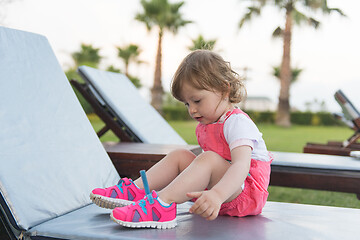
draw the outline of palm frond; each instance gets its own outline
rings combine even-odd
[[[274,38],[281,37],[283,36],[283,32],[284,32],[282,28],[279,26],[273,31],[272,35]]]
[[[178,29],[183,26],[187,24],[192,23],[192,21],[182,19],[182,15],[179,11],[185,2],[181,2],[171,3],[167,0],[141,0],[141,4],[143,8],[143,12],[136,15],[135,19],[140,21],[146,24],[148,30],[151,30],[152,27],[157,26],[161,29],[160,30],[166,29],[174,33],[177,33]]]
[[[326,0],[305,0],[303,1],[304,5],[305,6],[314,11],[318,9],[323,7],[325,3],[325,5],[327,5]]]
[[[292,83],[296,82],[299,78],[299,77],[302,72],[304,70],[296,67],[295,68],[291,68],[291,83]],[[272,73],[276,78],[280,80],[280,66],[274,66],[272,67],[273,69],[273,73]]]
[[[248,6],[248,10],[243,17],[239,22],[238,28],[242,28],[243,25],[247,22],[251,20],[252,20],[253,16],[256,15],[254,16],[259,16],[261,13],[261,7],[250,6],[249,8]]]
[[[328,3],[327,5],[327,0],[323,0],[321,1],[322,3],[321,8],[324,13],[331,14],[332,12],[336,12],[340,14],[342,16],[346,16],[342,10],[338,8],[329,8]]]
[[[319,21],[313,18],[309,18],[308,21],[308,23],[316,29],[319,27],[320,23]]]
[[[336,12],[340,14],[342,16],[346,16],[342,10],[338,8],[330,8],[328,5],[328,4],[327,0],[303,0],[304,6],[305,6],[312,10],[313,11],[321,10],[323,13],[327,14],[331,14],[332,12]]]
[[[292,19],[293,19],[295,24],[297,25],[301,25],[303,23],[308,23],[308,19],[310,18],[303,13],[299,11],[298,11],[295,7],[292,12]]]
[[[299,11],[295,8],[294,8],[292,12],[292,15],[294,22],[296,25],[300,25],[304,23],[309,25],[315,28],[316,29],[320,26],[320,22],[314,18],[306,15],[303,13]]]
[[[329,13],[334,12],[336,12],[340,14],[341,16],[346,17],[346,16],[342,10],[338,8],[328,8],[329,12]]]
[[[209,40],[205,40],[203,36],[200,34],[197,38],[192,40],[193,45],[187,48],[191,51],[197,50],[198,49],[213,50],[215,46],[217,40],[215,39]]]
[[[145,13],[138,13],[137,15],[136,13],[135,20],[137,20],[144,23],[146,26],[147,30],[149,30],[149,32],[152,28],[154,24],[153,23]]]
[[[180,2],[176,3],[170,4],[170,8],[172,13],[176,13],[180,11],[178,10],[183,6],[185,2]]]

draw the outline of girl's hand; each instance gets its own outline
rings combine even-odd
[[[197,199],[194,204],[189,210],[190,214],[191,213],[197,214],[203,217],[207,220],[215,220],[218,215],[222,202],[220,198],[216,192],[214,191],[208,190],[210,191],[193,192],[187,193],[187,196],[191,198],[197,198]]]

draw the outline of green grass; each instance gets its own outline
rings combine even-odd
[[[353,133],[350,129],[346,127],[326,126],[293,126],[290,128],[284,128],[268,124],[258,124],[258,127],[263,134],[263,137],[270,151],[302,152],[305,145],[308,142],[325,143],[329,140],[337,140],[341,141],[349,137]],[[193,121],[171,121],[170,124],[185,140],[189,144],[197,144],[195,133],[194,134],[197,123]]]
[[[298,152],[302,152],[304,147],[307,142],[325,143],[329,140],[337,140],[341,141],[347,138],[351,135],[352,131],[346,127],[342,127],[308,126],[293,126],[290,128],[283,128],[268,124],[258,124],[259,129],[263,133],[263,137],[270,151]],[[355,194],[313,190],[269,186],[269,200],[272,201],[286,202],[308,204],[334,206],[343,207],[360,208],[360,200],[357,199]],[[184,139],[188,144],[197,144],[195,133],[195,130],[197,123],[193,121],[171,121],[169,123]],[[104,124],[94,115],[89,115],[89,118],[96,131],[102,128]],[[102,141],[117,141],[117,138],[110,132],[100,139]]]
[[[352,133],[350,129],[346,127],[330,126],[293,126],[289,129],[267,124],[260,124],[258,126],[263,135],[265,141],[269,150],[274,151],[298,152],[302,152],[304,147],[307,142],[321,143],[325,143],[330,140],[342,141],[348,138]]]

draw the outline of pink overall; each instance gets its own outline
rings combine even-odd
[[[269,184],[270,176],[270,165],[272,158],[269,153],[270,159],[268,162],[251,159],[251,164],[249,174],[245,181],[244,185],[245,185],[244,189],[239,196],[230,202],[223,203],[220,210],[219,215],[226,215],[242,217],[244,216],[260,214],[266,202],[268,195],[267,189]],[[226,160],[231,160],[231,155],[228,143],[226,141],[223,130],[224,124],[227,119],[233,114],[243,114],[249,118],[248,115],[239,109],[235,109],[226,113],[225,121],[205,125],[200,123],[196,129],[196,134],[199,144],[204,151],[211,151],[215,152],[221,156]],[[240,186],[243,183],[239,183]]]

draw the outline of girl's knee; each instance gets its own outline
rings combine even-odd
[[[224,158],[223,158],[218,154],[215,152],[211,151],[207,151],[202,153],[196,158],[197,161],[209,163],[211,162],[218,163],[222,163],[224,162]]]
[[[172,151],[167,155],[170,155],[174,157],[178,157],[188,159],[192,159],[192,160],[197,156],[194,153],[186,149],[177,149]]]
[[[179,167],[179,171],[182,172],[196,157],[196,155],[192,152],[186,149],[176,149],[168,154],[168,159],[177,163]]]
[[[194,166],[197,166],[206,171],[208,171],[210,178],[209,177],[209,182],[207,188],[210,189],[215,185],[218,183],[230,166],[230,165],[231,164],[218,154],[214,152],[210,151],[206,151],[197,157],[193,162]]]

